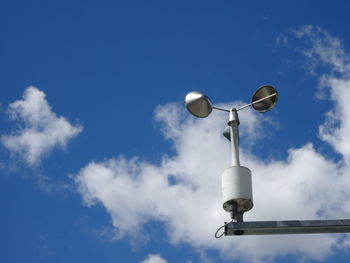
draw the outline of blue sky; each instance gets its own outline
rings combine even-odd
[[[214,103],[231,107],[249,102],[254,91],[263,84],[275,85],[280,95],[277,107],[265,114],[258,114],[249,109],[241,112],[241,163],[251,169],[253,174],[254,208],[246,214],[246,220],[265,220],[339,218],[350,218],[350,166],[350,143],[347,138],[350,131],[350,37],[348,31],[350,3],[345,1],[168,1],[0,1],[0,124],[0,258],[2,262],[142,262],[146,263],[209,262],[292,262],[305,260],[309,262],[349,262],[350,238],[346,235],[325,235],[223,238],[216,240],[213,235],[216,229],[230,217],[221,208],[221,172],[229,166],[229,145],[220,132],[225,128],[227,115],[215,111],[207,119],[196,119],[184,110],[183,99],[190,90],[198,90],[208,95]]]

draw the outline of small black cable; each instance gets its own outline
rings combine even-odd
[[[221,226],[215,233],[215,238],[219,239],[220,238],[224,235],[225,235],[225,231],[219,235],[218,236],[219,231],[223,228],[225,228],[226,225],[234,221],[232,219],[231,221],[227,223],[223,223],[225,224]]]

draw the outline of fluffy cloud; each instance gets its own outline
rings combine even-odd
[[[228,216],[221,208],[221,180],[220,175],[229,162],[229,148],[226,139],[222,137],[221,132],[227,116],[216,111],[206,119],[196,119],[185,113],[182,106],[175,104],[168,104],[157,108],[155,112],[155,119],[162,123],[163,135],[172,142],[176,154],[169,156],[164,155],[160,165],[155,165],[135,158],[130,160],[120,157],[114,158],[100,162],[91,162],[79,171],[75,178],[79,190],[86,205],[102,204],[110,215],[118,238],[138,232],[142,232],[143,225],[151,220],[163,222],[172,243],[187,242],[198,250],[215,249],[219,251],[224,259],[238,259],[254,262],[264,261],[291,254],[314,259],[321,259],[330,254],[333,248],[348,249],[349,240],[347,236],[337,235],[305,235],[229,237],[216,240],[212,235]],[[254,209],[245,215],[245,220],[271,220],[337,218],[349,217],[350,211],[350,170],[347,164],[349,159],[350,147],[347,137],[350,132],[350,109],[347,102],[350,98],[349,71],[349,61],[338,40],[319,28],[308,26],[292,33],[294,38],[304,38],[311,42],[311,49],[302,52],[316,65],[322,63],[330,67],[330,73],[320,77],[320,84],[331,93],[331,99],[335,105],[333,110],[326,114],[326,122],[320,126],[320,137],[342,155],[342,160],[338,162],[331,161],[315,150],[312,143],[308,142],[302,147],[289,150],[286,160],[265,162],[250,152],[248,147],[242,147],[242,163],[251,169],[253,174]],[[242,121],[241,130],[243,139],[258,140],[260,135],[254,132],[265,128],[266,122],[259,116],[260,122],[250,110],[240,113]]]
[[[74,137],[82,131],[82,127],[78,125],[73,125],[63,117],[58,117],[51,109],[47,101],[43,92],[34,87],[28,87],[24,92],[22,100],[18,100],[10,104],[8,108],[10,119],[17,122],[21,125],[10,134],[4,135],[1,136],[1,142],[12,154],[17,156],[24,160],[27,165],[31,166],[39,163],[43,156],[47,154],[56,147],[64,148],[70,139]]]
[[[308,70],[313,73],[320,66],[326,66],[330,73],[322,75],[319,79],[319,85],[317,94],[319,98],[323,99],[328,98],[334,103],[334,107],[330,112],[326,113],[326,120],[324,124],[319,127],[319,134],[321,139],[331,144],[336,151],[343,155],[345,161],[349,162],[350,154],[350,143],[346,136],[350,131],[350,105],[346,102],[350,96],[350,55],[346,53],[339,38],[334,37],[320,27],[314,27],[310,25],[306,25],[297,30],[289,31],[293,38],[298,41],[303,40],[307,47],[303,49],[298,49],[301,53],[305,55],[307,59]],[[291,36],[287,34],[283,34],[279,39],[286,44],[290,45]]]
[[[163,259],[160,255],[156,254],[150,254],[146,259],[139,263],[167,263],[167,261]]]

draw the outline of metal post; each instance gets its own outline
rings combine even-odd
[[[261,221],[239,222],[232,222],[225,225],[225,230],[224,234],[227,236],[236,235],[263,235],[286,234],[308,234],[331,233],[345,233],[350,232],[350,219],[339,219],[335,220],[315,220],[293,221]]]
[[[230,109],[228,126],[229,124],[230,128],[231,146],[231,160],[232,166],[240,166],[239,153],[239,129],[238,131],[239,120],[238,115],[236,109],[232,108],[234,109]]]

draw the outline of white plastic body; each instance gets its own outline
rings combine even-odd
[[[222,174],[222,186],[223,202],[223,206],[224,210],[229,211],[232,209],[232,205],[235,205],[235,209],[238,211],[243,212],[249,211],[253,206],[252,183],[251,176],[251,172],[248,168],[240,166],[231,166],[225,170]]]

